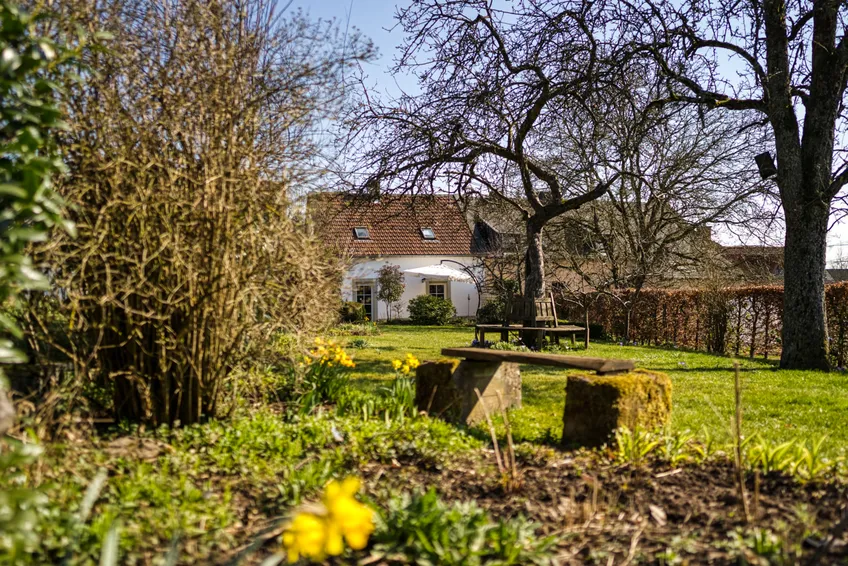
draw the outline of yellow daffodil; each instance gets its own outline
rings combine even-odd
[[[323,560],[326,553],[325,549],[327,538],[327,520],[309,512],[303,512],[296,515],[283,532],[282,541],[287,553],[288,563],[295,563],[302,557],[318,561]]]
[[[392,362],[392,366],[394,370],[399,370],[403,364],[404,363],[400,360],[393,360]]]
[[[350,477],[341,482],[334,481],[327,485],[324,500],[329,513],[329,520],[338,526],[339,535],[343,536],[349,546],[355,550],[360,550],[366,546],[369,536],[374,531],[373,512],[370,508],[356,500],[355,496],[360,487],[360,481],[356,478]]]
[[[344,552],[345,543],[354,550],[360,550],[366,547],[370,536],[374,530],[374,512],[367,506],[354,498],[360,487],[360,480],[350,477],[341,482],[332,480],[327,486],[322,501],[323,505],[310,505],[296,515],[286,527],[282,536],[282,543],[286,551],[289,563],[297,562],[301,557],[319,562],[328,556],[338,556]]]

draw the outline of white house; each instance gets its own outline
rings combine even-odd
[[[389,315],[386,304],[377,300],[377,273],[383,265],[397,265],[404,274],[406,287],[400,302],[400,310],[391,313],[392,317],[408,318],[407,304],[416,296],[427,294],[443,297],[452,301],[459,316],[474,316],[479,305],[478,284],[482,275],[472,251],[472,235],[464,215],[453,198],[448,196],[398,196],[366,202],[342,194],[325,194],[310,195],[309,206],[319,234],[328,243],[350,258],[350,266],[344,275],[341,291],[343,299],[363,303],[372,320],[385,320]]]

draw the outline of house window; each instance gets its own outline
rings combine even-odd
[[[374,320],[373,304],[374,288],[373,284],[365,282],[361,282],[354,285],[354,301],[363,305],[364,307],[365,315],[370,320]]]
[[[447,286],[445,283],[428,283],[428,295],[438,297],[443,299],[447,298],[446,294]]]
[[[428,240],[435,240],[436,238],[435,234],[433,229],[428,227],[422,227],[420,229],[423,239]]]
[[[361,240],[365,240],[370,239],[370,233],[367,227],[355,227],[354,232],[356,239]]]

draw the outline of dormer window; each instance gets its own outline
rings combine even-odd
[[[370,233],[367,227],[354,227],[354,233],[356,240],[370,240]]]
[[[423,239],[428,240],[435,240],[436,238],[435,234],[433,229],[428,227],[422,227],[420,229]]]

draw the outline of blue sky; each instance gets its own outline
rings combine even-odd
[[[379,49],[380,55],[378,59],[362,68],[368,77],[367,85],[394,94],[398,92],[395,80],[389,73],[396,49],[402,39],[402,30],[398,29],[390,30],[395,24],[394,16],[397,3],[393,1],[379,0],[293,0],[291,8],[301,8],[316,18],[337,20],[343,28],[347,25],[358,29],[366,36],[370,38]],[[400,77],[397,82],[403,89],[408,91],[415,88],[415,81],[407,77]],[[278,3],[283,4],[284,0],[278,0]]]
[[[398,3],[392,0],[292,0],[292,8],[301,8],[317,18],[338,20],[343,27],[347,25],[357,28],[365,35],[370,37],[379,50],[380,54],[378,59],[362,68],[366,75],[366,83],[369,87],[392,94],[398,94],[398,85],[406,91],[415,91],[415,81],[407,77],[394,78],[389,71],[392,65],[396,49],[402,39],[402,30],[393,28],[395,24],[394,15]],[[842,220],[831,232],[829,236],[830,247],[828,251],[829,260],[836,259],[841,249],[844,256],[848,257],[848,220]],[[282,4],[284,0],[277,0]],[[729,241],[725,243],[739,243]]]

